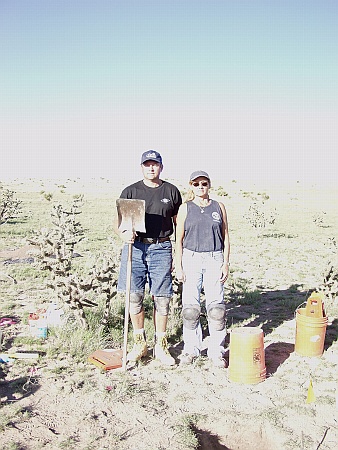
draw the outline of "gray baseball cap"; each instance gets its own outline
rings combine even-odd
[[[193,172],[190,176],[190,181],[192,181],[198,178],[199,177],[204,177],[208,179],[210,182],[210,177],[207,172],[200,170]]]

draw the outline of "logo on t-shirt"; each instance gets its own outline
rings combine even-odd
[[[170,199],[164,198],[160,201],[166,204],[170,203]]]
[[[221,218],[218,212],[213,212],[212,215],[213,220],[217,222],[221,222]]]

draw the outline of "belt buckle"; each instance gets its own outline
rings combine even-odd
[[[154,244],[164,242],[170,239],[163,237],[165,238],[148,238],[146,237],[141,240],[145,243],[152,244]]]
[[[157,239],[151,238],[143,238],[143,242],[147,244],[151,244],[156,243]]]

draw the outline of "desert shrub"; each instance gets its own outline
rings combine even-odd
[[[263,192],[259,192],[256,194],[252,191],[241,191],[242,195],[244,198],[248,198],[256,202],[259,201],[265,202],[266,201],[270,199],[270,197],[267,193]]]
[[[327,314],[337,314],[338,310],[338,261],[334,263],[329,262],[324,277],[322,284],[319,286],[319,290],[324,293],[325,297],[325,305]]]
[[[228,194],[224,189],[222,186],[219,186],[215,191],[215,192],[218,196],[222,196],[227,197],[228,195]]]
[[[291,239],[299,237],[298,236],[298,235],[282,233],[275,232],[273,233],[265,233],[260,236],[263,238],[277,238],[275,239],[284,238]]]
[[[244,214],[244,217],[251,226],[255,228],[264,228],[268,225],[274,225],[277,217],[277,212],[275,208],[273,209],[267,208],[264,202],[261,203],[255,202],[250,205],[246,214]]]
[[[4,188],[0,182],[0,225],[5,223],[9,220],[17,217],[21,211],[21,206],[22,202],[15,198],[15,192]]]
[[[270,196],[264,192],[256,194],[260,197],[263,202],[267,200],[269,200]]]
[[[331,255],[327,263],[326,269],[324,270],[322,282],[316,288],[323,293],[325,297],[325,304],[326,312],[331,315],[337,314],[338,310],[338,246],[337,242],[336,237],[331,237],[328,243],[331,251]]]
[[[256,198],[253,192],[251,191],[241,191],[243,197],[245,198],[249,198],[253,200],[256,200]]]
[[[53,197],[53,194],[51,193],[44,193],[44,197],[47,201],[51,201]]]
[[[65,208],[61,203],[54,206],[51,215],[53,227],[49,229],[45,228],[36,233],[29,241],[40,248],[40,253],[37,257],[40,269],[50,271],[51,279],[48,287],[54,290],[59,301],[72,309],[83,328],[88,328],[88,322],[84,308],[91,307],[97,307],[98,303],[93,299],[101,294],[105,295],[106,301],[106,309],[102,321],[102,325],[107,324],[111,299],[117,294],[117,275],[118,255],[113,252],[105,256],[98,257],[95,264],[84,276],[76,273],[73,269],[73,259],[75,255],[75,246],[84,239],[84,231],[81,224],[77,218],[81,211],[83,197],[79,196],[74,199],[70,208]]]
[[[313,221],[316,226],[323,228],[327,228],[329,227],[326,222],[326,212],[322,211],[318,213],[317,212],[314,216],[313,214]]]

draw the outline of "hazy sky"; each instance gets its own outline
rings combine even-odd
[[[94,177],[138,179],[140,175],[140,154],[147,149],[156,149],[162,153],[164,160],[164,177],[187,180],[191,170],[202,169],[209,171],[212,178],[222,180],[261,179],[269,181],[334,180],[337,168],[338,112],[338,2],[334,0],[152,0],[0,0],[0,179],[28,177]]]

